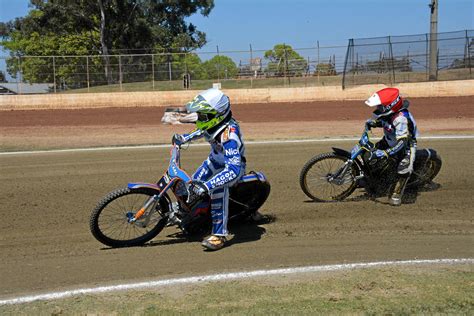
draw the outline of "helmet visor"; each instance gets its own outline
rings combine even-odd
[[[198,120],[199,121],[203,122],[207,122],[213,119],[216,115],[213,113],[207,113],[197,112]]]
[[[382,105],[379,105],[377,106],[375,111],[373,113],[377,115],[380,115],[385,113],[386,112],[386,108],[385,106],[381,104]]]

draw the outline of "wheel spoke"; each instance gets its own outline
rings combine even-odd
[[[108,238],[118,241],[129,241],[140,237],[146,234],[159,223],[161,216],[157,210],[160,209],[155,205],[150,206],[152,214],[145,214],[143,218],[139,219],[136,223],[130,223],[127,214],[134,214],[142,207],[151,196],[147,194],[143,194],[135,193],[133,194],[126,194],[118,197],[109,202],[102,210],[98,219],[98,229]],[[144,227],[138,224],[148,219],[149,216],[148,224]]]
[[[347,192],[355,188],[354,169],[350,170],[343,178],[343,183],[339,184],[329,181],[329,177],[332,176],[342,168],[346,160],[347,159],[333,154],[324,156],[315,159],[313,163],[306,167],[306,172],[302,184],[303,189],[307,195],[314,199],[321,201],[328,201],[337,200]]]

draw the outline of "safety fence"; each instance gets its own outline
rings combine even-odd
[[[222,88],[255,88],[297,86],[341,85],[346,46],[318,46],[307,48],[294,49],[287,45],[280,45],[278,49],[260,50],[228,51],[177,53],[138,54],[75,56],[22,56],[0,57],[6,65],[6,69],[11,77],[8,84],[17,93],[27,93],[40,83],[48,83],[47,88],[51,92],[96,92],[201,89],[208,88],[214,83],[220,83]]]
[[[391,36],[375,38],[351,39],[349,41],[345,62],[342,82],[343,88],[356,85],[376,83],[391,84],[406,82],[416,82],[434,80],[460,80],[473,78],[474,56],[474,30],[469,30],[455,32],[441,33],[434,34],[431,38],[430,34],[426,34],[403,36]],[[437,49],[430,53],[431,41],[435,41]]]
[[[320,46],[318,41],[313,47],[303,48],[294,48],[284,44],[276,45],[273,49],[261,50],[253,50],[251,44],[248,50],[234,51],[226,51],[202,52],[173,53],[167,52],[139,54],[56,56],[8,56],[0,57],[0,69],[5,68],[8,82],[0,82],[0,94],[14,94],[71,92],[75,93],[88,92],[192,90],[205,89],[218,82],[224,89],[241,88],[306,87],[317,86],[350,86],[374,83],[391,84],[405,82],[415,82],[433,80],[430,76],[430,41],[435,39],[437,43],[436,62],[436,80],[473,79],[472,68],[474,64],[474,30],[440,33],[431,39],[429,34],[361,39],[350,39],[348,45],[334,46]]]

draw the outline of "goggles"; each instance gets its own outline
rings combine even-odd
[[[206,113],[197,112],[198,120],[199,121],[203,122],[207,122],[214,118],[216,114]]]

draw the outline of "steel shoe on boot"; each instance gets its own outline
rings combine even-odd
[[[395,206],[400,206],[401,204],[401,196],[399,194],[393,193],[390,198],[389,201],[390,205]]]
[[[211,236],[203,240],[202,245],[205,248],[209,250],[218,250],[224,247],[226,241],[226,237],[222,236],[212,235]]]
[[[258,222],[262,220],[263,219],[263,215],[260,212],[256,211],[253,214],[252,212],[251,218],[253,221]]]

